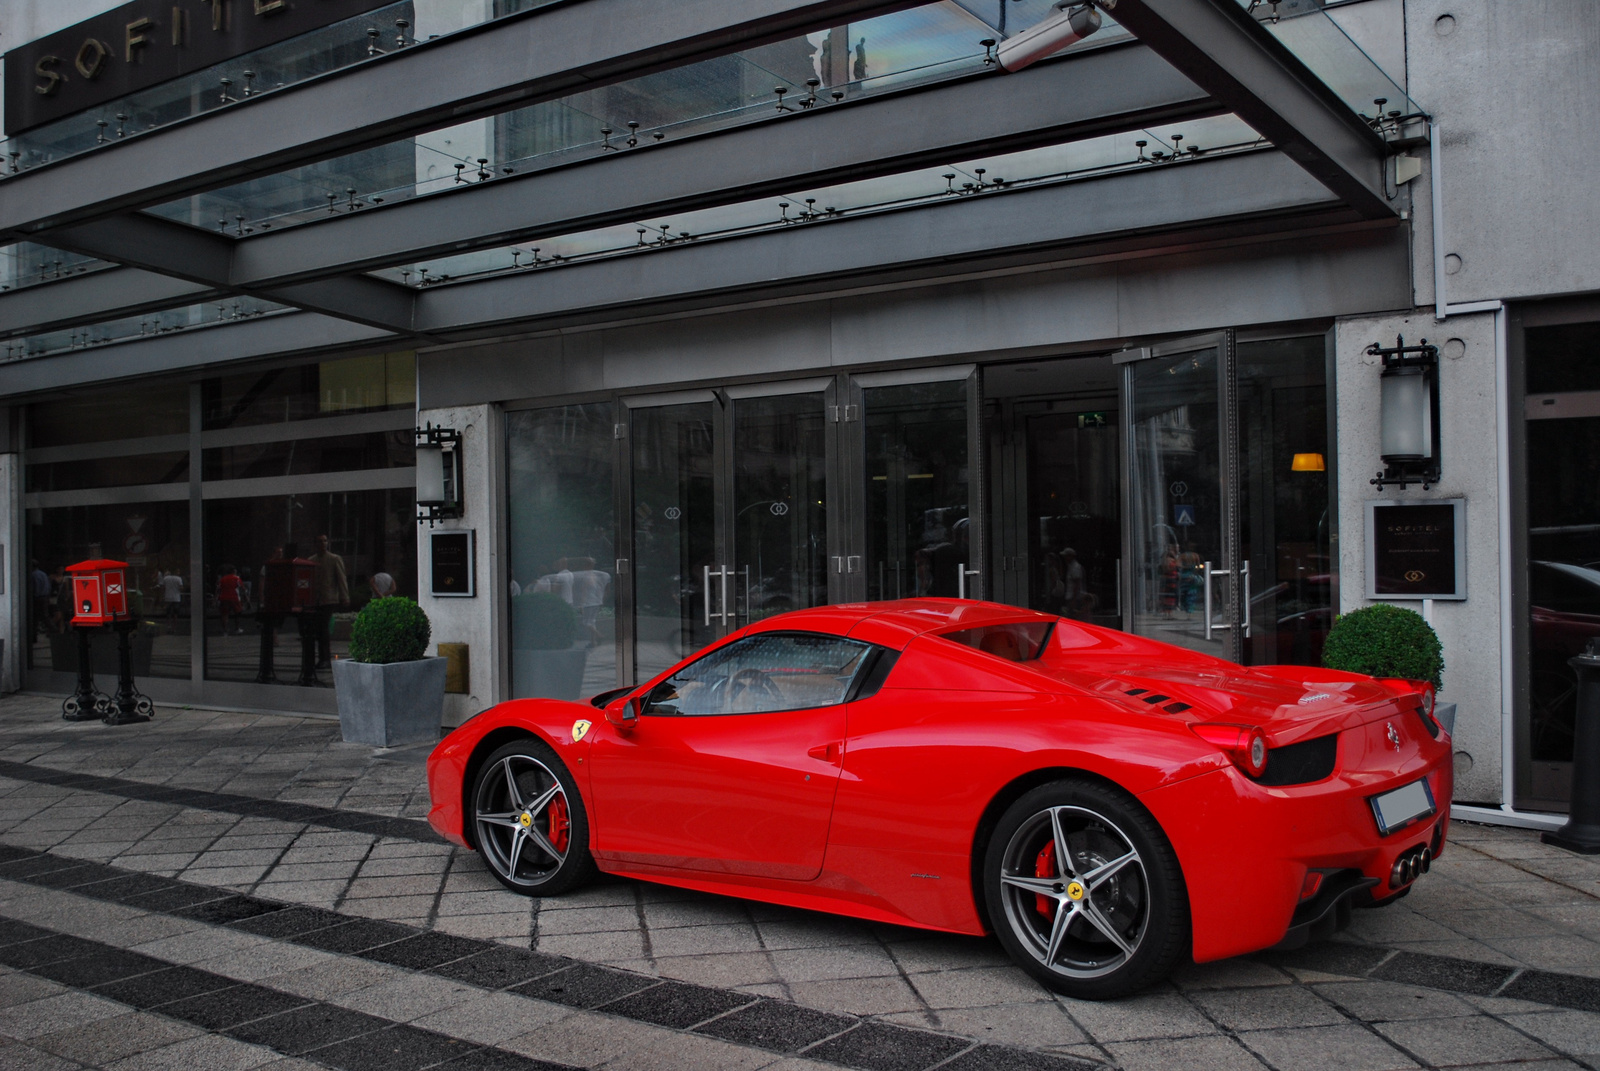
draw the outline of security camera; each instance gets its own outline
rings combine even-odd
[[[1072,0],[1062,0],[1055,5],[1057,12],[1027,29],[1007,39],[998,46],[997,60],[1000,67],[1007,72],[1016,72],[1093,34],[1100,28],[1102,20],[1099,12],[1093,4]]]

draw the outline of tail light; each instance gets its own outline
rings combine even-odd
[[[1428,733],[1435,739],[1440,738],[1442,730],[1434,715],[1437,702],[1436,692],[1431,682],[1401,679],[1386,679],[1382,682],[1410,690],[1419,704],[1415,709]]]
[[[1202,739],[1224,751],[1234,763],[1252,778],[1259,778],[1265,771],[1268,759],[1268,749],[1264,732],[1258,727],[1219,723],[1201,723],[1191,726],[1192,731]]]

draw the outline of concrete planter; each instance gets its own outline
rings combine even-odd
[[[438,740],[441,725],[447,658],[435,657],[413,661],[384,664],[359,663],[346,659],[334,660],[332,667],[343,740],[381,748]]]
[[[536,697],[575,700],[581,698],[587,650],[583,645],[564,650],[532,649],[513,649],[513,678],[518,697]]]

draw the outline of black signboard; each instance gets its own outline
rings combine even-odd
[[[474,542],[474,530],[450,530],[430,532],[431,557],[431,594],[436,597],[471,597],[475,595]]]
[[[11,135],[111,101],[265,47],[390,4],[395,0],[136,0],[5,53],[5,132]],[[384,26],[386,43],[394,38],[394,31]]]
[[[1419,502],[1368,502],[1367,532],[1368,536],[1368,597],[1376,599],[1465,599],[1464,499]]]

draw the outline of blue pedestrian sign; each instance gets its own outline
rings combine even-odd
[[[1191,527],[1196,524],[1195,509],[1194,504],[1174,504],[1174,524],[1179,527]]]

